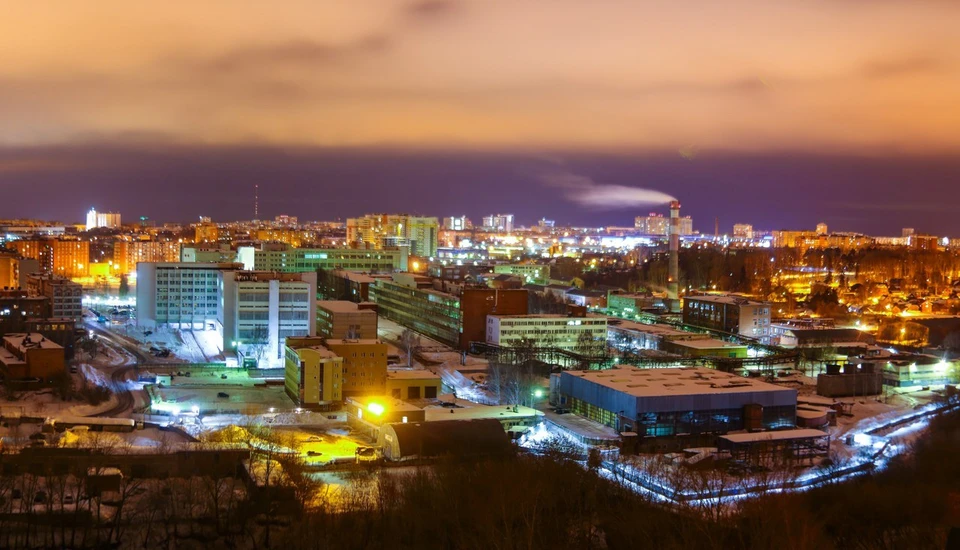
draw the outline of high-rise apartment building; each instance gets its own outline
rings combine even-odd
[[[68,240],[58,240],[47,241],[50,248],[52,260],[52,273],[59,276],[69,278],[86,277],[89,273],[90,241]]]
[[[24,258],[14,251],[0,251],[0,289],[15,289],[25,286],[27,275],[33,273],[40,272],[40,265],[38,259],[28,258]]]
[[[514,214],[492,214],[494,215],[484,216],[482,225],[485,230],[490,231],[506,232],[509,233],[513,231],[514,227]]]
[[[749,224],[734,224],[733,229],[733,237],[740,239],[754,239],[754,233],[753,226]]]
[[[423,257],[432,257],[437,255],[439,223],[436,217],[422,217],[406,215],[369,214],[358,218],[347,219],[347,242],[352,246],[359,246],[380,249],[394,247],[409,247],[410,254]]]
[[[641,234],[653,236],[664,236],[668,235],[670,222],[670,218],[656,213],[651,213],[647,216],[639,216],[635,218],[635,229]],[[692,219],[689,215],[679,218],[680,232],[680,236],[693,235]]]
[[[472,225],[471,221],[464,216],[456,216],[454,217],[446,217],[443,221],[443,228],[447,230],[456,231],[461,231],[471,229]]]
[[[122,274],[132,273],[136,268],[137,263],[144,262],[180,262],[180,243],[173,241],[121,241],[114,242],[113,261],[116,269]]]
[[[93,208],[91,208],[86,215],[86,229],[89,230],[97,228],[117,228],[121,227],[121,217],[120,213],[112,212],[98,212]]]

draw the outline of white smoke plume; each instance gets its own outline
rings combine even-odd
[[[598,209],[616,209],[665,204],[678,199],[668,194],[660,191],[623,185],[598,183],[589,177],[562,170],[555,170],[540,174],[539,178],[547,185],[561,189],[567,199],[587,207]]]

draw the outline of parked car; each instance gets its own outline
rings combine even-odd
[[[225,392],[218,392],[217,397],[222,399],[226,399],[229,398],[229,394]]]

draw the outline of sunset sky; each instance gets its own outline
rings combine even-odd
[[[441,216],[462,211],[479,217],[461,191],[527,185],[545,195],[570,222],[624,224],[635,212],[600,213],[577,208],[544,182],[543,173],[554,169],[608,184],[645,187],[680,197],[711,233],[714,214],[725,224],[754,221],[757,226],[851,219],[847,230],[894,230],[902,224],[928,222],[930,231],[960,230],[943,210],[944,200],[960,201],[960,31],[960,1],[626,1],[372,0],[368,2],[3,2],[0,34],[0,186],[26,201],[29,185],[48,184],[71,196],[79,182],[93,190],[85,200],[134,216],[142,211],[163,219],[250,217],[245,206],[218,203],[218,190],[230,185],[246,194],[258,172],[262,188],[292,186],[309,197],[274,197],[278,209],[314,220],[403,207]],[[768,212],[776,203],[756,196],[773,191],[782,200],[803,186],[826,184],[848,204],[869,192],[874,214],[839,212],[815,201],[802,217]],[[142,182],[155,182],[159,159],[170,184],[183,184],[198,193],[188,209],[136,200]],[[71,197],[60,204],[0,205],[0,216],[43,215],[80,219]],[[717,212],[690,183],[717,173],[730,206]],[[479,200],[497,210],[551,216],[551,204],[535,209],[518,196]],[[437,190],[437,197],[416,204],[388,182],[396,178]],[[360,202],[345,196],[329,197],[346,176],[374,191]],[[270,170],[283,150],[304,170]],[[889,200],[901,184],[922,195]],[[797,167],[819,174],[819,182],[800,180]],[[890,215],[895,204],[907,205],[901,219]]]

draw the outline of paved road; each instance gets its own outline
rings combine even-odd
[[[134,359],[134,364],[115,368],[110,372],[110,389],[118,398],[118,404],[110,409],[95,415],[99,417],[110,417],[122,415],[132,410],[135,402],[135,397],[126,383],[131,373],[135,373],[142,363],[147,362],[147,356],[139,349],[139,345],[133,340],[115,334],[93,322],[86,322],[87,326],[105,340],[129,353]]]

